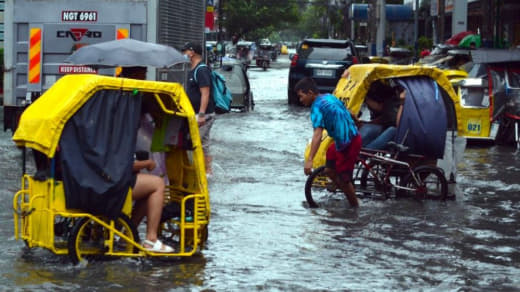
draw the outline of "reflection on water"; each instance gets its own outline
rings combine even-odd
[[[87,265],[72,266],[66,257],[53,255],[45,252],[38,252],[24,251],[11,268],[20,272],[18,273],[4,273],[5,279],[19,287],[38,290],[42,289],[52,291],[65,289],[114,290],[121,289],[127,291],[164,291],[172,287],[181,286],[191,286],[198,287],[204,284],[202,279],[205,263],[205,258],[199,256],[186,260],[169,260],[168,262],[155,260],[123,259],[91,262]]]
[[[262,71],[251,68],[250,73],[256,104],[255,111],[248,113],[233,113],[218,117],[213,130],[214,175],[210,180],[212,214],[207,246],[201,255],[189,259],[163,260],[137,259],[119,259],[96,262],[74,268],[66,258],[40,249],[26,250],[21,242],[14,240],[12,225],[11,198],[19,183],[20,153],[12,144],[9,133],[0,133],[0,173],[4,179],[0,195],[0,290],[10,290],[15,287],[27,290],[46,290],[50,291],[76,289],[88,290],[161,291],[178,288],[193,290],[213,289],[219,291],[282,290],[287,291],[330,290],[365,290],[510,291],[520,288],[520,237],[517,228],[520,222],[520,157],[512,148],[499,146],[471,147],[465,151],[463,162],[459,164],[458,191],[456,200],[443,202],[405,199],[379,200],[363,199],[359,210],[351,209],[344,200],[338,200],[320,209],[308,209],[304,200],[303,150],[312,133],[308,116],[308,109],[290,108],[286,105],[286,69]]]

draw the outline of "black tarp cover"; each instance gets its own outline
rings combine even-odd
[[[67,208],[77,209],[97,215],[105,215],[111,218],[117,217],[120,213],[132,180],[132,168],[136,143],[136,136],[140,118],[141,102],[140,94],[117,90],[103,90],[94,94],[67,122],[61,135],[59,155],[61,160]]]
[[[426,77],[411,77],[397,80],[407,91],[405,103],[399,127],[395,138],[397,143],[402,143],[406,133],[408,132],[404,145],[411,147],[411,152],[420,154],[434,158],[442,158],[444,154],[445,143],[447,127],[447,114],[442,94],[436,82],[430,78]]]

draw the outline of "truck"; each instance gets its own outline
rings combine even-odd
[[[5,4],[4,23],[4,131],[16,129],[19,118],[24,109],[55,83],[58,79],[67,74],[92,73],[111,75],[115,74],[115,68],[95,69],[80,65],[68,64],[64,62],[67,57],[83,46],[123,38],[130,38],[167,45],[180,49],[186,41],[199,42],[204,47],[206,0],[27,0],[7,0]],[[181,65],[166,69],[148,70],[147,80],[173,81],[185,84],[188,66]]]

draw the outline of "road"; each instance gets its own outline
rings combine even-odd
[[[520,235],[518,229],[520,222],[520,157],[512,148],[488,145],[466,148],[463,162],[458,166],[457,199],[444,202],[403,199],[380,200],[362,199],[360,209],[351,209],[346,201],[339,199],[337,203],[324,209],[308,209],[304,196],[303,152],[311,134],[308,108],[288,107],[286,94],[288,68],[286,64],[266,71],[250,67],[249,73],[256,104],[254,111],[246,113],[235,112],[218,116],[212,131],[213,175],[209,180],[212,214],[207,245],[200,256],[183,260],[140,260],[122,259],[92,263],[86,266],[73,267],[67,259],[39,249],[27,251],[22,242],[14,240],[11,198],[18,187],[21,164],[20,154],[11,141],[9,133],[0,133],[1,164],[0,169],[3,185],[0,191],[0,290],[24,290],[57,291],[76,289],[87,291],[119,290],[124,291],[252,291],[256,290],[283,291],[518,291],[520,284]]]

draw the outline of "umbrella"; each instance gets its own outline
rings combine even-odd
[[[475,44],[475,48],[477,48],[481,46],[481,39],[479,35],[472,34],[466,36],[460,41],[458,45],[459,47],[470,48],[471,43],[473,43]]]
[[[132,39],[120,39],[118,40],[108,41],[81,47],[66,59],[65,62],[75,64],[88,65],[94,67],[116,67],[151,66],[161,68],[165,68],[180,63],[188,62],[179,51],[169,46],[153,43],[140,41]]]
[[[457,46],[463,38],[467,36],[468,35],[470,35],[475,34],[471,31],[464,31],[454,35],[445,42],[445,44],[449,44]]]

